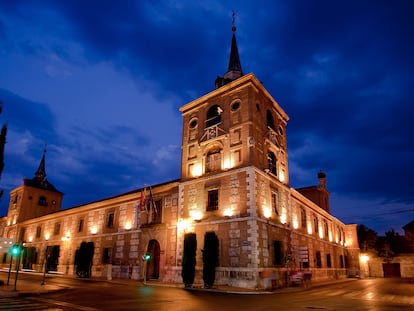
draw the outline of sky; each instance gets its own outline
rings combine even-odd
[[[236,35],[243,72],[253,73],[290,117],[287,129],[290,186],[297,188],[318,184],[317,173],[321,170],[326,172],[332,214],[346,223],[363,224],[381,234],[392,229],[401,234],[404,225],[414,219],[414,91],[414,2],[409,0],[335,1],[316,0],[194,1],[142,1],[48,0],[14,1],[0,0],[0,99],[3,103],[0,125],[8,123],[5,165],[0,182],[5,194],[0,203],[0,215],[7,215],[9,191],[23,184],[23,178],[33,178],[46,145],[46,178],[64,194],[63,208],[73,207],[143,187],[179,178],[180,172],[182,118],[178,108],[213,90],[215,78],[226,73],[231,41],[232,12],[235,12]]]

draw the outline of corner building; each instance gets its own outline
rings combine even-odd
[[[289,117],[252,73],[244,74],[242,70],[233,26],[232,42],[227,73],[215,80],[215,90],[179,108],[183,117],[181,179],[133,191],[65,210],[60,210],[61,193],[54,188],[44,189],[47,184],[44,155],[34,179],[39,178],[39,183],[27,183],[12,191],[8,215],[2,219],[0,234],[18,243],[24,242],[26,257],[22,264],[27,269],[75,275],[81,254],[81,243],[87,243],[93,251],[90,260],[90,277],[144,279],[144,268],[147,278],[182,284],[181,265],[185,233],[195,233],[197,238],[196,271],[195,283],[202,284],[202,252],[205,232],[214,231],[219,239],[219,265],[216,270],[216,284],[225,284],[239,287],[267,289],[286,286],[286,272],[311,271],[313,279],[324,280],[345,277],[359,273],[359,252],[355,225],[346,225],[330,214],[329,193],[326,187],[326,173],[318,172],[318,185],[294,190],[289,185],[288,156],[286,141],[286,128]],[[146,253],[151,253],[151,260],[145,264],[140,258]],[[150,204],[141,205],[143,194]],[[3,263],[7,266],[7,255],[3,255]],[[49,211],[44,208],[51,205],[56,206]]]

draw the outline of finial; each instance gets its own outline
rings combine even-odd
[[[234,33],[236,31],[235,20],[235,12],[233,9],[232,18],[232,32]]]

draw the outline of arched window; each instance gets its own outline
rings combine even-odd
[[[206,156],[206,166],[205,171],[207,172],[211,172],[221,170],[221,149],[217,148],[216,148],[209,150]]]
[[[275,154],[272,152],[268,152],[267,156],[268,166],[269,171],[274,174],[277,175],[277,160]]]
[[[40,196],[39,198],[38,205],[43,206],[47,206],[47,200],[45,196]]]
[[[267,110],[266,113],[266,122],[267,126],[274,130],[275,130],[274,121],[273,116],[270,110]]]
[[[218,105],[214,105],[207,110],[206,127],[207,128],[217,124],[221,123],[221,114],[223,111]]]

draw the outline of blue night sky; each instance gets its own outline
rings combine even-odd
[[[227,70],[231,36],[232,11],[236,10],[237,39],[243,71],[254,73],[290,117],[287,130],[291,186],[296,188],[317,184],[317,171],[325,170],[331,197],[331,213],[346,223],[363,224],[381,234],[391,229],[402,233],[401,227],[414,219],[414,121],[414,39],[414,2],[409,0],[347,1],[300,0],[278,1],[132,1],[52,0],[24,1],[0,1],[0,98],[3,102],[0,124],[9,123],[5,153],[5,166],[0,184],[5,193],[0,204],[0,215],[6,215],[10,190],[23,184],[23,178],[33,178],[47,143],[46,168],[48,180],[65,194],[63,207],[68,208],[150,185],[180,178],[181,115],[179,107],[213,90],[215,78]]]

